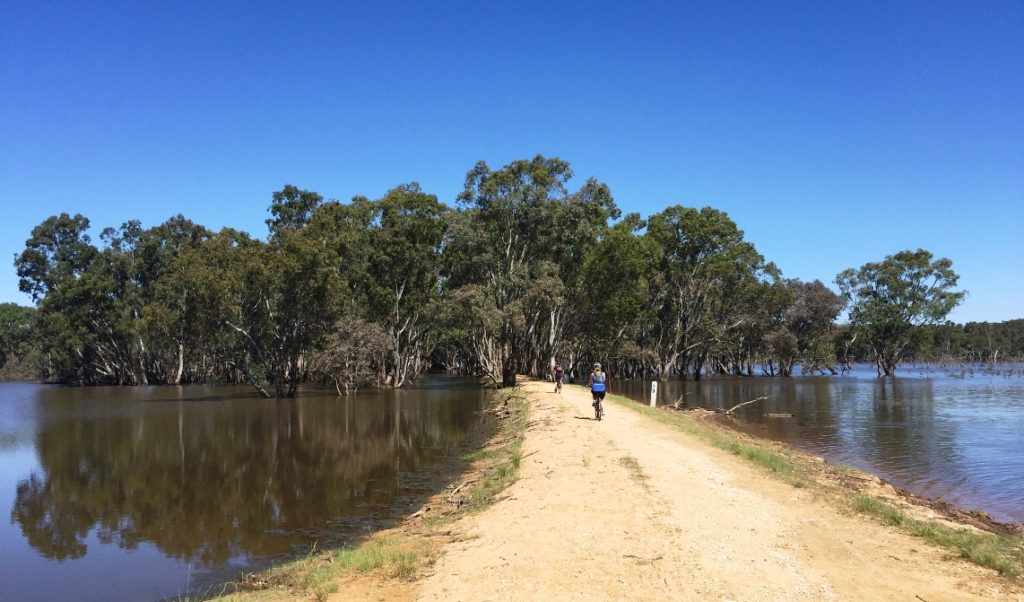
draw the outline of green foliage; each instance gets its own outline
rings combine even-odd
[[[991,568],[1006,576],[1014,577],[1024,573],[1024,536],[1003,536],[961,529],[951,528],[913,518],[896,507],[866,495],[857,495],[851,504],[856,511],[873,517],[884,524],[891,525],[941,546],[956,550],[961,557],[977,564]]]
[[[660,250],[660,262],[650,286],[657,317],[650,329],[653,338],[657,339],[656,352],[660,359],[657,372],[662,379],[667,379],[672,369],[678,366],[699,378],[715,347],[731,335],[731,331],[750,322],[762,297],[765,285],[772,286],[780,277],[777,268],[764,260],[751,243],[743,241],[743,233],[725,213],[709,207],[698,210],[676,205],[648,219],[646,236],[655,242]]]
[[[472,313],[460,315],[466,327],[466,344],[474,350],[473,362],[481,371],[505,386],[514,386],[515,374],[523,369],[534,374],[548,370],[569,325],[573,321],[579,289],[579,263],[618,212],[607,187],[591,179],[578,191],[570,194],[565,187],[573,172],[565,161],[537,156],[530,160],[515,161],[495,172],[481,161],[467,175],[465,188],[459,199],[465,209],[452,223],[451,240],[446,250],[447,283],[451,300]]]
[[[871,348],[880,374],[893,375],[898,364],[912,349],[922,331],[921,327],[941,323],[963,298],[966,293],[954,290],[959,276],[953,271],[951,260],[944,258],[933,260],[931,253],[923,249],[916,251],[903,251],[887,257],[881,262],[866,264],[857,270],[849,269],[838,275],[836,281],[845,299],[850,305],[850,321],[856,331],[862,335]]]
[[[818,280],[808,283],[793,279],[784,281],[791,297],[782,312],[783,318],[780,340],[775,350],[785,375],[791,374],[793,365],[797,362],[802,362],[804,371],[824,370],[835,371],[835,339],[836,333],[835,320],[845,305],[842,299]]]
[[[300,189],[288,183],[281,191],[273,193],[272,202],[268,210],[273,216],[265,221],[272,235],[278,235],[284,232],[302,229],[311,219],[315,211],[322,203],[324,197],[314,192]]]
[[[1024,357],[1024,329],[1019,324],[954,326],[941,322],[961,298],[949,260],[933,260],[927,251],[905,252],[839,275],[842,299],[821,283],[784,280],[724,211],[673,205],[645,220],[635,213],[621,218],[608,186],[590,177],[577,191],[568,188],[573,172],[565,160],[537,155],[494,170],[481,161],[470,170],[454,210],[413,183],[397,186],[375,201],[359,196],[344,204],[289,184],[271,196],[266,241],[229,228],[213,232],[178,215],[148,230],[135,220],[103,231],[96,247],[88,236],[89,220],[82,216],[54,215],[35,227],[16,263],[20,287],[38,303],[29,342],[6,343],[5,356],[18,347],[18,366],[37,366],[44,380],[68,383],[120,385],[205,382],[250,382],[266,395],[294,395],[299,381],[335,382],[340,391],[377,383],[401,388],[431,366],[482,374],[503,385],[513,385],[517,372],[543,377],[561,360],[569,380],[583,376],[592,361],[603,360],[613,377],[700,377],[704,373],[790,375],[797,369],[832,373],[867,355],[887,374],[906,357],[953,357],[987,361]],[[850,304],[851,327],[834,325],[844,301]]]
[[[14,363],[24,363],[33,349],[32,340],[33,331],[36,326],[37,312],[34,308],[20,306],[13,303],[1,303],[0,308],[0,377],[6,373],[13,377],[26,376],[23,370],[14,371]]]
[[[583,324],[584,332],[594,339],[615,342],[628,335],[635,336],[642,332],[643,327],[654,319],[650,302],[652,294],[649,283],[654,277],[660,250],[651,238],[635,235],[644,225],[638,214],[630,214],[609,230],[590,250],[584,259],[581,276],[584,308]]]

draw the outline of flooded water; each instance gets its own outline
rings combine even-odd
[[[343,399],[332,391],[305,391],[295,400],[263,400],[244,387],[74,388],[0,382],[0,508],[8,519],[0,523],[0,598],[8,600],[157,600],[220,590],[220,585],[249,571],[312,549],[343,543],[394,521],[457,469],[459,453],[485,430],[480,413],[487,394],[475,382],[434,376],[414,389],[374,391]]]
[[[877,378],[873,367],[859,367],[845,376],[799,376],[791,378],[753,378],[713,377],[698,381],[671,381],[659,384],[658,404],[671,404],[681,397],[687,406],[723,409],[763,396],[769,398],[737,409],[737,424],[747,432],[781,441],[821,457],[874,473],[895,485],[931,498],[939,498],[968,509],[982,509],[1002,521],[1024,523],[1024,373],[1019,366],[1005,366],[997,370],[961,366],[947,371],[904,366],[895,378]],[[612,381],[611,391],[648,403],[650,396],[650,381]]]

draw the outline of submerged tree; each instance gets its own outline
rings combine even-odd
[[[708,207],[699,210],[676,205],[650,217],[646,234],[660,248],[660,260],[652,288],[655,292],[653,303],[657,316],[651,329],[652,343],[659,359],[656,369],[662,381],[668,379],[672,369],[678,365],[684,375],[688,371],[698,379],[713,346],[746,321],[747,307],[756,302],[759,284],[778,279],[778,270],[758,253],[753,245],[743,239],[743,233],[724,212]]]
[[[836,282],[850,307],[850,321],[853,328],[871,347],[879,375],[892,376],[899,363],[908,353],[921,326],[939,324],[960,303],[966,292],[952,290],[957,286],[958,276],[952,269],[952,261],[946,258],[934,259],[929,251],[919,249],[915,251],[906,250],[887,257],[882,261],[865,264],[859,270],[848,269],[837,276]]]
[[[375,222],[370,231],[367,252],[367,316],[389,331],[392,347],[385,365],[385,381],[396,389],[416,378],[423,368],[423,358],[432,352],[432,322],[427,315],[435,308],[441,274],[441,248],[445,236],[447,208],[433,195],[424,193],[416,183],[395,187],[373,205]]]
[[[790,342],[790,353],[780,354],[780,362],[783,366],[785,375],[790,375],[795,364],[799,362],[804,372],[823,371],[835,372],[835,338],[836,334],[835,319],[844,307],[843,299],[817,280],[808,283],[795,279],[787,279],[785,285],[792,295],[792,303],[784,310],[783,325],[786,339]]]
[[[310,355],[309,368],[311,372],[328,380],[334,385],[339,395],[354,394],[361,388],[377,384],[376,367],[382,364],[389,354],[393,352],[395,343],[392,334],[379,325],[354,317],[348,317],[337,322],[329,335],[327,335],[319,349]]]

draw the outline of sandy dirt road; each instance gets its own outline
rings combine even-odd
[[[456,525],[460,540],[448,545],[429,575],[419,581],[418,596],[420,600],[723,600],[746,601],[809,600],[899,600],[903,601],[1024,600],[1019,589],[993,577],[993,572],[952,558],[948,552],[855,515],[847,515],[805,490],[766,474],[762,469],[627,409],[608,403],[605,421],[595,422],[587,390],[567,386],[561,395],[552,393],[550,383],[528,382],[524,385],[532,400],[531,426],[526,434],[520,478],[487,511],[461,519]]]

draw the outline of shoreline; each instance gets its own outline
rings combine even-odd
[[[580,387],[566,387],[564,397],[546,393],[547,382],[523,380],[518,388],[506,391],[505,405],[522,392],[539,415],[530,418],[516,446],[515,461],[495,460],[493,451],[508,444],[508,434],[496,433],[472,456],[474,465],[393,529],[376,534],[356,550],[334,550],[294,568],[290,583],[256,577],[248,585],[263,590],[232,595],[230,600],[315,598],[319,600],[378,599],[400,600],[452,598],[453,591],[453,574],[479,582],[479,588],[494,588],[495,599],[544,599],[532,595],[515,596],[527,590],[509,589],[508,581],[524,581],[551,594],[560,583],[574,578],[565,571],[551,573],[550,561],[521,558],[519,570],[492,572],[496,556],[507,566],[516,554],[507,548],[521,538],[528,541],[518,548],[520,557],[540,553],[548,547],[562,545],[565,535],[590,532],[590,527],[577,522],[585,512],[559,510],[550,503],[586,503],[589,494],[578,496],[565,490],[575,486],[581,475],[598,478],[602,472],[626,471],[596,490],[597,495],[622,495],[632,481],[635,491],[621,501],[606,504],[617,515],[625,500],[648,498],[664,485],[665,474],[652,464],[657,458],[639,450],[611,452],[611,464],[599,458],[609,456],[601,435],[625,427],[617,423],[628,422],[646,431],[659,432],[692,450],[685,457],[695,453],[712,457],[728,453],[701,470],[726,471],[741,480],[718,491],[732,497],[752,486],[766,495],[801,498],[803,507],[828,525],[826,531],[841,530],[849,533],[850,543],[866,550],[838,565],[828,560],[835,552],[813,555],[800,561],[826,565],[808,569],[808,575],[830,575],[821,587],[858,588],[859,577],[849,575],[847,564],[864,565],[862,555],[877,554],[878,540],[905,542],[904,527],[919,520],[911,519],[895,528],[884,525],[887,514],[879,514],[875,495],[886,501],[880,507],[896,506],[901,513],[946,525],[949,530],[988,533],[984,525],[976,526],[938,512],[935,508],[920,506],[877,477],[824,460],[778,442],[752,436],[688,413],[653,408],[624,397],[609,394],[609,405],[616,410],[610,420],[598,423],[578,413],[574,421],[558,406],[587,395]],[[909,576],[890,577],[894,589],[903,588],[908,579],[921,588],[956,588],[964,600],[1024,599],[1024,585],[1019,577],[1001,576],[980,567],[954,560],[944,552],[930,560],[922,560],[923,551],[907,551],[907,543],[893,543],[888,557],[919,563]],[[661,556],[699,543],[702,551],[712,541],[692,534],[693,525],[682,530],[689,535],[679,540],[677,525],[666,531],[664,526],[651,531],[651,521],[666,512],[662,502],[651,507],[653,514],[625,531],[634,534],[618,545],[628,547],[639,531],[649,531],[650,545],[663,550]],[[734,574],[731,568],[715,563],[711,573],[701,572],[699,578],[724,591],[738,588],[765,588],[743,572]],[[490,501],[471,510],[467,506],[479,486],[480,476],[496,466],[509,466],[503,482],[489,493]],[[607,545],[607,526],[584,545],[574,545],[553,562],[558,565],[574,562],[564,555],[589,555],[588,549],[603,550]],[[687,588],[697,575],[682,568],[666,569],[661,563],[637,562],[647,569],[669,570],[665,583],[678,582],[678,587]],[[593,583],[584,580],[572,587],[593,588],[596,596],[613,599],[621,584],[615,582]],[[565,449],[570,441],[561,435],[549,435],[548,430],[588,436],[582,453]],[[735,518],[707,535],[717,541],[719,537],[745,534]],[[804,534],[798,541],[813,549],[827,544],[819,531],[813,530],[809,541]],[[774,539],[760,537],[756,547],[738,554],[760,556]],[[643,580],[645,574],[618,563],[607,568],[615,574],[623,571]],[[545,482],[566,469],[578,475],[557,485]],[[564,535],[541,546],[530,539],[549,535],[552,529]],[[347,558],[354,554],[376,556],[376,561],[360,564]],[[912,536],[912,549],[923,550],[934,545]],[[648,558],[652,548],[644,547],[645,553],[626,554],[625,558]],[[879,520],[856,519],[857,526],[841,526],[866,513]],[[631,589],[624,589],[618,597],[641,599]],[[516,415],[498,405],[498,419]],[[683,489],[686,502],[696,493],[690,485]],[[923,589],[924,599],[935,599],[935,590]],[[975,596],[977,588],[1001,594]],[[677,521],[693,520],[690,514],[675,515]],[[783,545],[779,553],[792,554],[790,545]],[[317,585],[310,585],[309,575],[319,575]],[[873,566],[888,558],[883,553],[878,560],[866,563]],[[525,460],[523,475],[517,476],[519,464]],[[786,512],[789,502],[771,512]],[[692,557],[683,556],[679,562],[692,564]],[[615,406],[627,407],[633,411],[623,414]],[[762,529],[764,521],[757,521],[753,529]],[[876,599],[907,599],[886,595]],[[551,456],[560,453],[568,464]],[[730,456],[741,456],[742,460],[724,460]],[[891,573],[904,567],[886,567]],[[660,428],[665,426],[683,439]],[[700,599],[719,598],[697,594]],[[530,527],[535,522],[548,527]]]
[[[796,390],[784,389],[784,394],[769,388],[773,385],[751,384],[753,393],[748,396],[767,395],[774,406],[763,414],[745,414],[751,407],[726,416],[717,405],[723,402],[717,398],[700,398],[702,389],[663,389],[683,393],[692,407],[672,408],[670,396],[660,391],[658,408],[678,409],[688,412],[706,411],[715,415],[715,424],[740,434],[798,451],[836,465],[849,466],[853,463],[856,470],[876,477],[918,503],[988,525],[994,530],[1007,533],[1024,533],[1023,491],[1004,476],[1020,464],[1012,453],[1017,447],[1012,432],[1004,428],[994,431],[998,447],[986,457],[982,450],[986,431],[973,425],[984,422],[982,412],[976,420],[972,409],[965,410],[972,419],[950,419],[946,414],[961,411],[959,405],[950,405],[949,392],[944,393],[946,405],[934,410],[942,428],[964,430],[969,440],[954,440],[950,454],[963,448],[973,457],[979,458],[972,467],[962,467],[928,459],[905,459],[883,455],[886,443],[869,429],[885,427],[900,432],[906,446],[916,445],[911,439],[922,426],[908,418],[878,420],[870,416],[870,400],[866,410],[850,410],[847,405],[834,406],[838,402],[855,403],[833,392],[832,406],[825,410],[826,418],[820,418],[822,408],[785,395],[818,395],[816,391],[801,389],[800,377],[794,377],[781,386],[796,386]],[[618,395],[641,405],[648,406],[645,389],[629,381]],[[733,387],[759,378],[722,376],[722,387]],[[832,438],[832,432],[849,431],[860,427],[867,428],[869,435],[846,435],[839,441]],[[855,376],[858,388],[863,382],[873,383],[878,379]],[[915,376],[902,375],[894,378],[905,381],[917,381]],[[914,407],[911,401],[896,402],[895,407]],[[836,377],[809,377],[821,382]],[[939,437],[935,432],[925,432],[923,437]],[[1014,413],[1014,423],[1019,421],[1020,413]],[[847,418],[829,417],[845,413]],[[644,381],[648,390],[651,381]],[[1010,412],[1017,406],[1008,405]]]
[[[856,480],[873,482],[891,493],[890,497],[896,497],[910,504],[929,509],[944,516],[948,520],[1000,535],[1024,535],[1024,523],[999,520],[981,508],[968,508],[951,503],[940,498],[931,498],[895,484],[881,476],[866,470],[834,462],[823,456],[812,453],[785,441],[757,435],[736,424],[727,421],[722,413],[702,408],[677,409],[670,406],[657,406],[656,410],[678,413],[703,424],[722,429],[737,437],[744,438],[763,446],[777,446],[792,454],[800,456],[811,462],[835,468],[849,475],[857,475]],[[630,397],[618,396],[625,402],[644,405]],[[852,490],[856,489],[855,483],[847,482],[844,486]]]
[[[492,434],[463,449],[459,460],[466,468],[450,473],[450,483],[434,494],[426,496],[416,510],[403,516],[396,516],[394,525],[369,534],[355,545],[332,549],[278,564],[257,573],[248,573],[239,580],[225,585],[237,590],[214,598],[230,602],[246,600],[307,600],[311,596],[318,601],[331,599],[346,600],[355,599],[401,601],[412,599],[418,586],[416,580],[421,570],[432,565],[446,545],[458,540],[451,526],[466,517],[489,508],[505,488],[516,479],[521,458],[521,445],[529,420],[529,406],[518,388],[495,391],[493,400],[480,412],[490,416]]]

